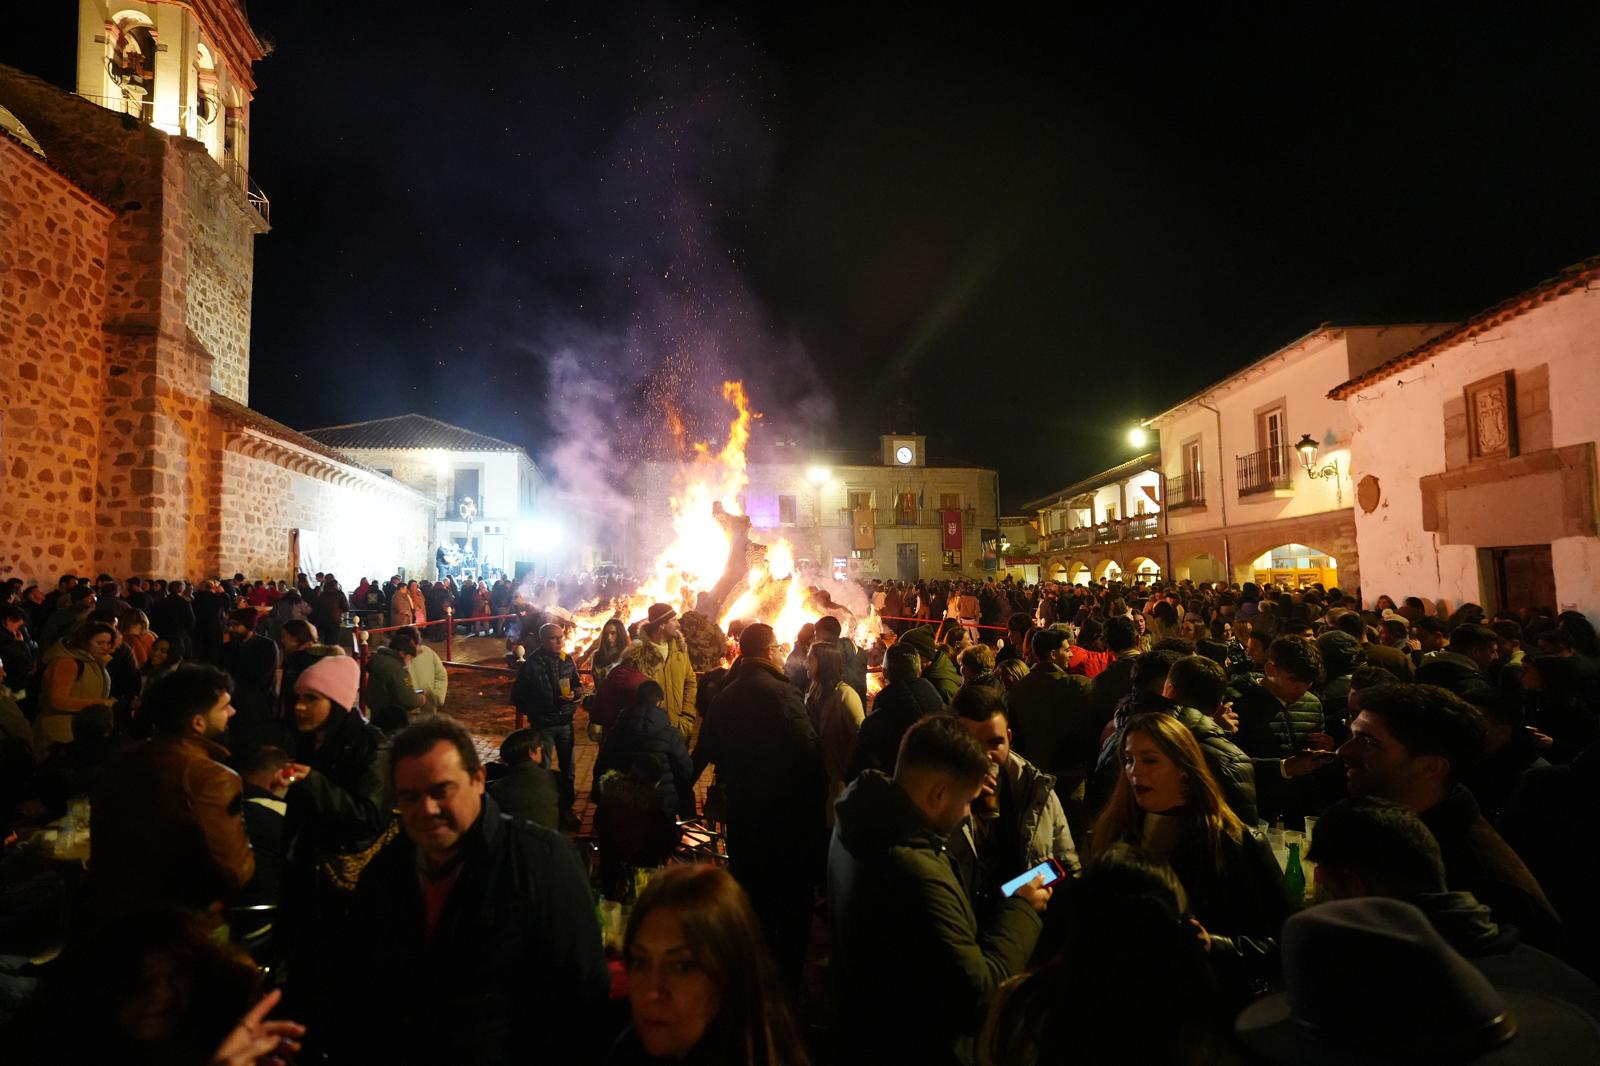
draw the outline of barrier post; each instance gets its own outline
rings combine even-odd
[[[369,657],[370,653],[369,644],[369,633],[363,628],[358,619],[355,629],[355,638],[360,670],[359,703],[363,709],[365,705],[365,692],[368,673]]]
[[[446,629],[445,634],[446,654],[445,661],[454,661],[453,648],[453,633],[454,629],[453,620],[453,606],[447,605],[445,609],[445,621]]]

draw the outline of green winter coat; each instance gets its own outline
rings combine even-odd
[[[841,795],[835,807],[836,823],[828,860],[829,910],[841,1040],[847,1063],[965,1064],[972,1062],[973,1042],[1001,982],[1024,968],[1042,929],[1042,918],[1020,899],[1005,899],[988,915],[982,927],[948,860],[945,838],[926,819],[903,790],[884,774],[868,769]]]

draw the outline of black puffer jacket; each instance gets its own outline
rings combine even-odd
[[[672,810],[683,818],[693,817],[695,812],[692,763],[681,732],[673,725],[662,707],[636,705],[624,711],[614,726],[605,733],[603,745],[595,761],[594,778],[596,785],[605,773],[613,770],[626,774],[633,771],[637,760],[644,758],[655,763],[659,771],[659,786],[664,793],[673,797]]]
[[[906,731],[923,716],[945,713],[946,708],[936,689],[924,679],[917,677],[903,681],[891,682],[878,692],[873,701],[871,710],[859,727],[856,744],[845,778],[847,783],[854,780],[863,770],[874,769],[892,775],[898,754],[899,744]]]
[[[1212,774],[1216,779],[1228,804],[1247,826],[1255,826],[1259,818],[1254,768],[1248,755],[1233,742],[1219,724],[1206,714],[1194,708],[1174,706],[1168,710],[1193,734]],[[1091,809],[1100,810],[1111,795],[1122,767],[1123,729],[1128,716],[1120,712],[1101,751],[1089,792]]]
[[[1321,701],[1309,691],[1285,706],[1261,683],[1240,685],[1232,705],[1239,719],[1239,730],[1232,741],[1250,757],[1254,766],[1258,811],[1269,821],[1283,815],[1293,823],[1320,804],[1318,800],[1329,787],[1321,771],[1307,778],[1284,779],[1280,765],[1283,759],[1310,748],[1309,736],[1327,729]],[[1338,777],[1334,785],[1342,786],[1342,770],[1335,759],[1323,770]]]

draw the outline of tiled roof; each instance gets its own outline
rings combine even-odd
[[[274,420],[263,414],[221,394],[213,392],[210,398],[212,409],[221,416],[241,426],[255,429],[269,436],[301,448],[348,467],[357,469],[409,492],[416,492],[387,475],[320,441]]]
[[[306,430],[304,434],[333,448],[352,449],[478,451],[522,451],[521,446],[415,413],[394,417]]]
[[[1574,291],[1585,288],[1600,279],[1600,255],[1566,268],[1558,274],[1519,294],[1476,314],[1460,325],[1332,389],[1327,395],[1334,399],[1343,399],[1360,389],[1429,360],[1456,344],[1497,327],[1512,319]]]
[[[1058,502],[1070,499],[1145,471],[1159,469],[1161,457],[1159,449],[1148,452],[1115,467],[1108,469],[1063,489],[1036,500],[1026,502],[1021,506],[1028,511],[1036,511]]]

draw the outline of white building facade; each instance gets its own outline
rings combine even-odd
[[[434,502],[435,516],[430,555],[436,571],[441,553],[475,577],[493,574],[549,576],[581,569],[581,523],[570,522],[565,505],[521,446],[417,414],[408,415],[309,430],[305,434],[416,490]]]
[[[1160,453],[1151,452],[1023,506],[1036,513],[1039,532],[1039,576],[1045,580],[1084,585],[1103,580],[1128,582],[1157,580],[1163,576],[1163,558],[1154,540],[1160,535],[1161,488]]]
[[[1322,326],[1144,422],[1159,432],[1164,523],[1156,550],[1164,554],[1164,571],[1177,580],[1263,582],[1298,587],[1320,582],[1327,587],[1355,588],[1362,580],[1354,517],[1354,487],[1351,476],[1352,417],[1346,405],[1327,396],[1332,387],[1446,330],[1448,324],[1426,323],[1389,326]]]
[[[1461,326],[1341,383],[1329,396],[1346,407],[1354,431],[1351,458],[1356,478],[1356,533],[1363,564],[1363,597],[1415,595],[1453,608],[1465,602],[1514,610],[1529,607],[1571,608],[1600,619],[1600,542],[1597,538],[1596,447],[1600,426],[1600,256],[1471,318]]]

